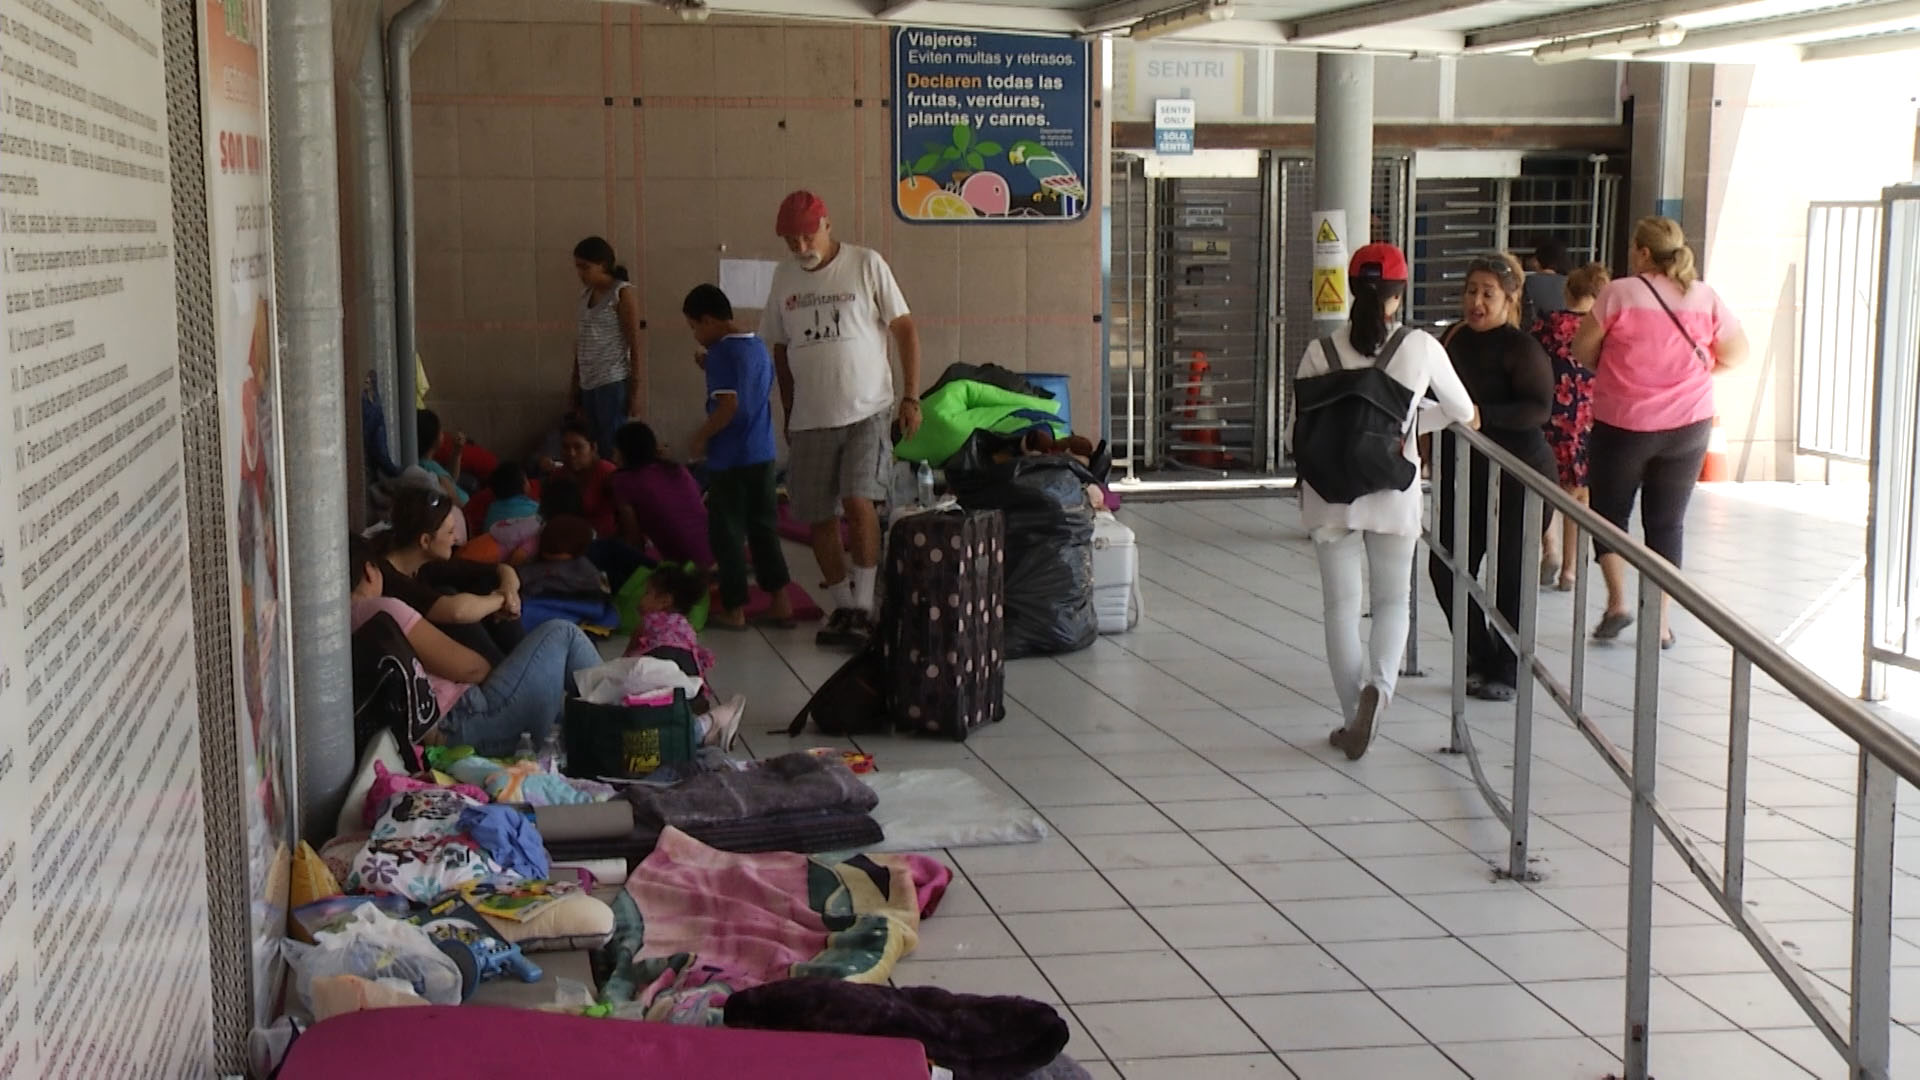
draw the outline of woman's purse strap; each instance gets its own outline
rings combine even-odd
[[[1653,296],[1686,342],[1692,347],[1695,356],[1711,370],[1713,364],[1713,357],[1710,349],[1695,340],[1672,308],[1662,296],[1652,281],[1645,274],[1636,274],[1636,278],[1642,282]]]

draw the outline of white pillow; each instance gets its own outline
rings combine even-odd
[[[361,758],[336,822],[335,836],[341,836],[367,833],[367,827],[363,817],[366,800],[377,777],[374,765],[376,761],[385,765],[390,772],[406,773],[406,764],[400,754],[397,741],[389,730],[382,729],[369,743]]]

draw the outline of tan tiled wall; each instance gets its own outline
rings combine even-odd
[[[888,67],[890,37],[883,28],[719,18],[687,25],[632,6],[572,0],[458,0],[429,32],[415,57],[419,319],[435,404],[449,422],[508,453],[524,451],[565,409],[578,291],[569,252],[579,238],[600,233],[613,243],[642,292],[650,417],[668,440],[681,442],[695,424],[703,393],[678,305],[689,287],[716,279],[718,258],[779,258],[785,251],[771,230],[778,201],[793,187],[810,187],[829,202],[840,238],[877,248],[891,261],[921,328],[925,382],[956,360],[1070,374],[1076,427],[1089,431],[1098,422],[1098,207],[1077,225],[911,226],[893,216]]]

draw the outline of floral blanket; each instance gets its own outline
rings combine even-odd
[[[614,904],[616,932],[597,958],[605,1001],[640,1003],[650,1020],[720,1027],[725,999],[733,991],[797,976],[823,976],[865,983],[885,983],[898,961],[917,947],[922,888],[936,894],[951,874],[943,865],[917,856],[860,856],[835,861],[785,852],[738,854],[713,849],[669,826],[651,855],[638,866]]]
[[[352,870],[344,886],[347,891],[392,894],[427,904],[466,884],[500,874],[503,869],[458,828],[462,810],[480,804],[449,789],[433,788],[404,793],[388,801],[368,842],[354,860]]]

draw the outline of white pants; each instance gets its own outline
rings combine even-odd
[[[1393,534],[1323,529],[1313,533],[1322,584],[1326,654],[1345,719],[1352,721],[1361,689],[1369,684],[1379,689],[1384,702],[1391,700],[1404,654],[1410,619],[1411,577],[1418,537]],[[1371,625],[1369,639],[1363,646],[1360,631],[1364,578],[1371,578]]]

